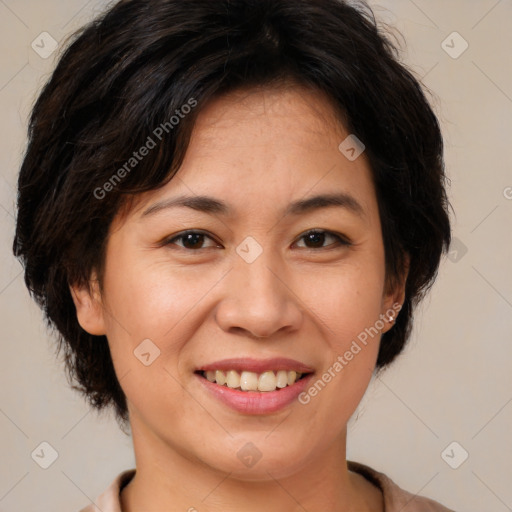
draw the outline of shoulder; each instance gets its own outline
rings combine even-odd
[[[79,512],[121,512],[119,494],[120,496],[120,491],[133,477],[135,473],[135,469],[131,469],[120,473],[104,492],[95,500],[95,502],[80,510]]]
[[[372,483],[380,488],[383,493],[385,512],[455,512],[445,507],[436,501],[428,498],[416,495],[402,489],[385,474],[363,464],[352,461],[347,461],[347,465],[349,470],[360,474]]]

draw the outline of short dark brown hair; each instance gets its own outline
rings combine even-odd
[[[64,349],[68,377],[98,410],[112,404],[118,420],[125,425],[128,418],[126,400],[115,374],[106,337],[88,334],[78,323],[68,284],[86,284],[95,269],[101,283],[108,230],[114,217],[131,197],[167,184],[182,163],[197,115],[209,100],[243,87],[275,87],[285,82],[324,92],[346,129],[364,142],[375,185],[384,241],[387,285],[394,286],[403,272],[406,254],[410,259],[405,301],[393,328],[383,335],[376,368],[385,368],[402,350],[411,330],[413,310],[434,281],[442,254],[450,244],[449,202],[446,196],[442,137],[438,121],[425,96],[421,83],[399,60],[399,49],[378,25],[368,4],[335,0],[122,0],[75,34],[37,100],[30,118],[28,147],[19,173],[17,222],[13,250],[25,268],[25,283],[59,336],[58,350]],[[165,143],[158,143],[144,158],[126,167],[135,150],[145,145],[158,127]]]

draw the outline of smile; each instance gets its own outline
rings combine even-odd
[[[235,358],[214,362],[201,366],[194,372],[198,379],[198,383],[209,397],[213,398],[216,402],[245,415],[264,415],[278,412],[293,404],[301,392],[308,387],[315,370],[311,367],[299,361],[286,358],[276,358],[261,360],[250,358]]]

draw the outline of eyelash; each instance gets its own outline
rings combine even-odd
[[[352,242],[346,236],[332,232],[332,231],[316,229],[309,230],[300,236],[298,240],[304,239],[306,236],[314,234],[319,235],[327,235],[336,238],[338,243],[328,245],[328,246],[317,248],[310,248],[306,247],[303,249],[315,251],[320,250],[332,249],[332,245],[344,246],[347,247],[352,245]],[[187,235],[198,235],[206,237],[213,241],[213,238],[205,232],[198,230],[189,230],[181,233],[166,240],[162,244],[163,246],[178,245],[173,243],[179,239],[183,240]],[[181,249],[191,252],[197,252],[206,249],[210,249],[211,247],[195,249],[189,249],[182,246],[177,246]]]

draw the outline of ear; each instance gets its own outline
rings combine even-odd
[[[387,289],[383,297],[381,317],[386,326],[382,330],[383,334],[392,328],[395,322],[401,308],[405,300],[405,291],[406,283],[409,271],[410,262],[410,258],[409,254],[406,254],[404,260],[404,268],[395,285],[392,289]]]
[[[82,328],[90,334],[99,336],[100,335],[106,335],[104,311],[99,285],[95,271],[94,271],[88,284],[80,285],[70,285],[70,290],[76,310],[78,322]]]

